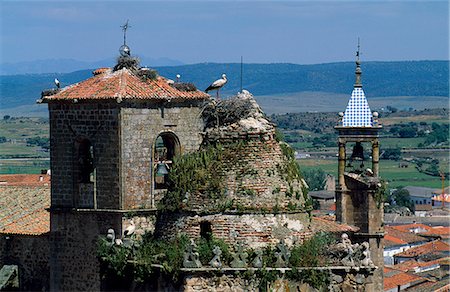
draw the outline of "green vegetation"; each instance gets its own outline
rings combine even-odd
[[[223,161],[227,159],[236,149],[227,148],[226,150],[220,145],[216,146],[209,146],[200,151],[183,155],[175,158],[169,174],[169,183],[168,192],[161,201],[158,207],[160,210],[173,211],[181,209],[188,201],[188,195],[200,192],[206,193],[210,199],[218,199],[222,198],[225,192],[225,188],[223,175],[224,167]]]
[[[309,190],[312,191],[323,190],[325,186],[325,184],[326,174],[324,170],[320,168],[314,168],[303,171],[303,172],[305,180],[309,186]]]
[[[409,210],[414,211],[414,205],[413,201],[411,201],[410,195],[408,190],[401,188],[396,190],[388,197],[388,202],[390,202],[392,206],[407,207]]]

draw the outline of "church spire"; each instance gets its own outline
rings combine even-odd
[[[360,58],[360,41],[358,37],[358,48],[356,54],[356,68],[355,72],[356,78],[354,86],[355,88],[358,87],[362,87],[361,78],[362,70],[361,72],[360,63],[361,65]]]

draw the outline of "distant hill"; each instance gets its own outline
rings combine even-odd
[[[43,74],[51,72],[67,73],[88,68],[92,68],[107,67],[114,63],[115,59],[113,57],[105,59],[91,62],[70,59],[50,59],[30,61],[20,62],[7,62],[0,64],[0,75],[32,74]],[[183,62],[167,58],[149,58],[144,56],[140,57],[141,63],[146,66],[170,66],[183,65]]]
[[[289,97],[290,102],[294,104],[298,94],[302,92],[309,92],[308,96],[316,96],[307,102],[326,104],[333,103],[334,96],[349,95],[353,87],[355,66],[353,62],[342,62],[313,65],[281,64],[244,64],[243,87],[262,99],[268,99],[272,96],[276,96],[279,103],[283,104],[284,97]],[[364,89],[368,98],[378,98],[400,96],[408,102],[415,101],[404,97],[445,97],[439,99],[441,105],[443,100],[448,106],[449,86],[449,61],[403,61],[401,62],[366,62],[362,64],[363,73],[362,78]],[[92,76],[92,69],[68,73],[12,75],[0,76],[0,107],[3,113],[7,109],[34,104],[39,97],[42,90],[54,87],[53,80],[56,76],[64,86],[78,82]],[[221,64],[215,63],[204,63],[190,65],[155,67],[161,75],[175,80],[176,74],[181,74],[181,81],[195,83],[199,89],[203,90],[223,73],[227,74],[229,82],[223,89],[223,96],[232,95],[240,90],[240,64],[232,63]],[[414,103],[409,106],[414,108]]]

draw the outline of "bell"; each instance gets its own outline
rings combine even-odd
[[[158,162],[156,169],[156,175],[159,176],[163,176],[168,174],[169,173],[167,164],[162,162]]]
[[[356,142],[355,146],[353,147],[353,151],[351,156],[350,159],[351,160],[357,160],[364,161],[364,150],[362,146],[361,142]]]

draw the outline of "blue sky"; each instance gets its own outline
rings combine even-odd
[[[269,63],[288,62],[302,64],[311,64],[354,60],[357,38],[361,38],[362,57],[363,61],[406,60],[448,60],[449,34],[449,9],[447,1],[163,1],[31,1],[2,1],[0,3],[1,15],[1,62],[15,62],[47,59],[70,58],[85,61],[94,61],[116,56],[123,37],[120,26],[129,18],[131,27],[128,34],[128,43],[134,55],[156,58],[166,57],[188,63],[211,62],[239,62],[242,55],[247,63]]]

